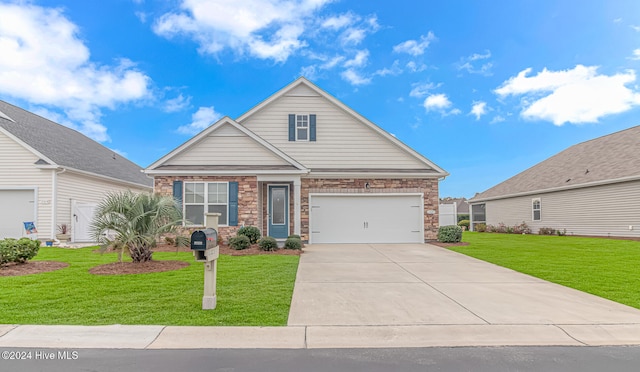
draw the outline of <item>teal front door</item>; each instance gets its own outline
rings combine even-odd
[[[281,239],[287,238],[289,234],[289,187],[286,185],[268,185],[268,235],[274,238]]]

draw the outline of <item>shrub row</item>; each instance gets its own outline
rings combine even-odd
[[[23,263],[31,259],[36,256],[39,250],[41,242],[38,240],[33,240],[26,238],[22,238],[18,240],[10,238],[0,240],[0,265],[8,263]]]
[[[492,225],[479,224],[475,225],[474,230],[478,232],[491,232],[495,233],[518,234],[531,234],[531,230],[529,226],[523,221],[521,224],[513,226],[508,226],[504,223],[500,223],[496,226]]]
[[[539,235],[552,235],[565,236],[566,234],[566,229],[561,230],[548,227],[541,227],[538,232]]]
[[[277,242],[275,238],[268,236],[262,237],[259,228],[252,226],[244,226],[239,229],[236,237],[229,238],[229,246],[234,249],[239,250],[243,250],[249,248],[251,244],[257,243],[260,250],[267,251],[273,251],[278,249]],[[301,249],[303,245],[299,235],[291,234],[286,240],[284,244],[284,249]]]

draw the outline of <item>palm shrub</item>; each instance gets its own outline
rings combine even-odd
[[[173,233],[182,219],[182,215],[175,199],[169,196],[145,193],[134,193],[130,191],[115,193],[109,193],[98,206],[91,227],[93,238],[100,243],[103,250],[108,248],[119,249],[119,260],[122,261],[122,254],[126,251],[134,262],[146,262],[152,260],[152,249],[162,234]]]

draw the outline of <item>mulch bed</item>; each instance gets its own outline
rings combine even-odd
[[[7,276],[19,276],[35,274],[54,271],[68,267],[69,263],[54,261],[29,261],[29,262],[17,264],[13,263],[0,266],[0,277]]]
[[[125,262],[119,263],[121,262],[106,264],[94,267],[89,270],[89,274],[100,275],[109,275],[132,274],[150,273],[177,270],[190,265],[188,262],[182,261],[151,261],[149,262],[139,263]]]
[[[468,242],[448,243],[444,243],[436,241],[431,241],[427,243],[430,244],[435,245],[437,246],[446,248],[458,246],[466,246],[470,244]]]

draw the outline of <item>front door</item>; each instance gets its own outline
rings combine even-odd
[[[289,187],[286,185],[268,185],[268,235],[277,239],[284,239],[288,237],[289,233]]]

